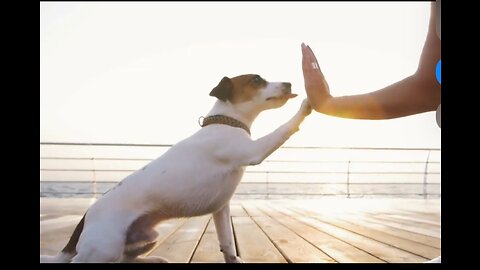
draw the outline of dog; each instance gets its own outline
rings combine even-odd
[[[291,84],[286,82],[269,82],[257,74],[248,74],[230,78],[224,77],[209,95],[217,98],[216,102],[201,124],[202,128],[191,136],[177,143],[161,156],[125,178],[91,205],[75,229],[68,243],[57,256],[41,256],[40,262],[142,262],[153,263],[166,261],[160,257],[138,257],[155,248],[157,234],[154,228],[159,222],[172,218],[191,217],[212,214],[221,250],[227,263],[235,263],[244,262],[236,254],[231,222],[229,203],[243,175],[246,166],[259,164],[298,131],[303,119],[313,111],[306,98],[302,103],[298,112],[287,122],[271,133],[254,141],[250,136],[250,128],[254,120],[262,111],[281,107],[290,99],[298,96],[291,91]]]

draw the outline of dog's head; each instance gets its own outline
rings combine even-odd
[[[286,103],[288,99],[298,96],[291,93],[291,84],[287,82],[268,82],[260,76],[255,74],[248,74],[230,78],[224,77],[216,87],[210,92],[210,96],[213,96],[224,102],[229,102],[234,105],[237,104],[250,104],[259,110],[263,110],[281,107]]]

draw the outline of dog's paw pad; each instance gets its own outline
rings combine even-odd
[[[226,261],[226,263],[245,263],[240,257],[236,256],[233,256],[229,257]]]

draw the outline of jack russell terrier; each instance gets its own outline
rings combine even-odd
[[[173,218],[198,216],[212,213],[220,246],[226,263],[243,262],[236,254],[230,216],[229,202],[243,175],[246,166],[259,164],[279,147],[293,134],[297,131],[304,118],[312,112],[311,107],[306,98],[302,103],[299,111],[287,122],[268,135],[256,140],[251,140],[249,128],[261,111],[282,107],[288,99],[298,96],[291,93],[291,84],[284,82],[269,82],[258,75],[248,74],[232,78],[224,77],[209,94],[218,99],[213,107],[203,121],[201,129],[190,137],[178,143],[157,159],[127,177],[106,193],[91,206],[76,227],[68,243],[57,256],[40,256],[40,262],[167,262],[161,257],[137,257],[155,248],[157,234],[154,228],[159,222]]]

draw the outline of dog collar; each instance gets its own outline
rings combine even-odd
[[[201,127],[204,127],[211,124],[223,124],[244,129],[250,136],[250,131],[248,127],[243,123],[233,118],[227,116],[221,115],[215,115],[211,116],[205,117],[200,117],[204,119],[203,120],[201,124],[199,118],[199,123]]]

